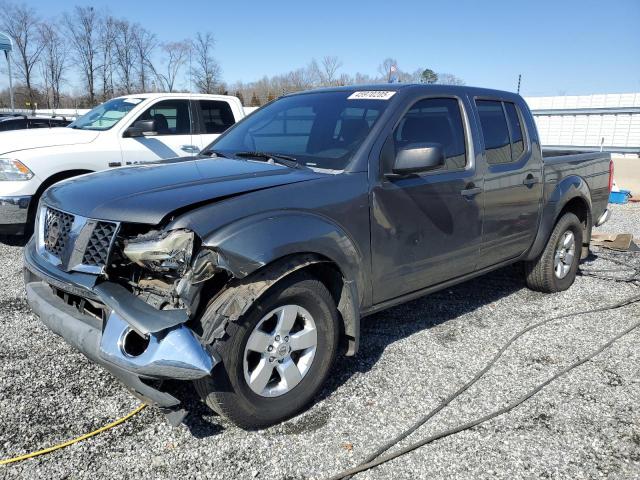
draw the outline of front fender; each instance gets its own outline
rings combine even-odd
[[[364,284],[363,271],[360,267],[363,260],[363,256],[356,244],[342,228],[326,217],[308,212],[288,211],[279,211],[247,217],[224,227],[203,238],[203,246],[209,247],[217,251],[225,262],[225,268],[238,278],[242,278],[280,258],[295,254],[311,253],[323,256],[334,262],[340,268],[345,280],[357,282],[360,301]]]
[[[343,286],[337,306],[343,318],[345,333],[350,340],[347,355],[353,355],[358,351],[359,337],[360,311],[365,290],[364,272],[362,268],[363,256],[356,244],[342,228],[322,215],[293,211],[280,211],[248,217],[228,225],[203,238],[203,247],[215,250],[218,255],[218,266],[225,269],[238,279],[255,277],[255,271],[258,275],[273,266],[277,271],[283,267],[278,260],[288,258],[324,258],[336,264],[343,277]],[[290,263],[286,263],[280,275],[285,275]],[[238,297],[234,288],[231,295]],[[248,296],[253,299],[257,298],[255,294]]]
[[[546,202],[543,208],[538,230],[533,244],[523,260],[531,260],[536,258],[542,252],[555,225],[563,209],[567,203],[575,198],[580,198],[587,206],[589,213],[592,208],[591,197],[591,193],[586,181],[577,175],[572,175],[563,179],[557,184],[548,196],[545,195]]]

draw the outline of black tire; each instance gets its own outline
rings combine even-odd
[[[572,213],[565,213],[557,222],[548,240],[544,250],[535,260],[524,262],[527,287],[533,290],[548,293],[553,293],[563,291],[569,288],[574,282],[581,256],[583,237],[583,226],[577,216]],[[563,278],[559,278],[554,271],[554,260],[556,251],[566,232],[573,232],[574,249],[575,253],[569,271]]]
[[[194,381],[196,389],[208,406],[241,428],[248,429],[265,428],[289,418],[301,411],[312,399],[321,387],[333,365],[338,350],[339,328],[337,309],[331,294],[319,280],[302,272],[290,275],[274,286],[250,308],[248,312],[237,321],[228,324],[224,338],[214,341],[213,347],[223,361],[213,369],[212,376]],[[317,332],[317,343],[316,352],[310,367],[300,382],[288,392],[276,397],[266,397],[256,394],[245,381],[243,362],[246,344],[254,328],[266,314],[280,306],[289,304],[299,305],[308,311],[313,318]],[[208,322],[213,322],[212,313],[208,308],[202,316],[201,323],[206,332]]]

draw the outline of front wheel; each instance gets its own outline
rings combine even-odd
[[[202,398],[211,408],[242,428],[249,429],[263,428],[287,419],[302,410],[318,391],[332,367],[338,347],[339,324],[335,302],[326,287],[318,280],[304,273],[298,273],[286,278],[261,297],[241,319],[228,325],[224,338],[215,342],[214,347],[223,361],[215,368],[211,376],[196,381],[195,385]],[[214,318],[206,310],[202,318],[203,327]]]
[[[583,239],[583,227],[579,219],[572,213],[565,213],[558,221],[551,234],[545,248],[538,258],[525,263],[526,282],[528,287],[541,292],[552,293],[566,290],[574,283],[580,259]]]

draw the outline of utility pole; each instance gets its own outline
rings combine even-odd
[[[518,95],[520,91],[521,80],[521,76],[523,75],[519,74],[518,77],[517,91]]]
[[[10,101],[12,113],[15,114],[15,105],[13,89],[12,82],[12,74],[10,56],[10,52],[5,50],[5,54],[8,66],[9,83]]]

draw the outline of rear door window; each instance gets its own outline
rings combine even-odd
[[[515,104],[510,102],[504,102],[505,109],[507,113],[511,135],[512,155],[512,161],[517,161],[521,157],[525,150],[524,141],[524,133],[521,121],[521,117]]]
[[[463,169],[466,165],[466,146],[464,126],[459,101],[453,98],[431,98],[421,100],[414,104],[401,120],[394,133],[395,152],[400,149],[418,143],[432,143],[440,145],[445,155],[445,164],[443,169],[448,170]]]
[[[210,134],[219,134],[223,132],[235,123],[235,119],[229,103],[222,101],[200,100],[197,102],[200,109],[202,122],[201,127],[201,133]]]
[[[488,164],[499,164],[512,163],[512,158],[509,131],[509,129],[501,101],[485,100],[476,100],[477,107],[484,139],[486,157]]]

